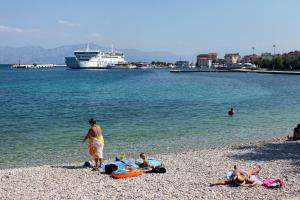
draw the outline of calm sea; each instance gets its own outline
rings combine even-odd
[[[219,145],[289,134],[295,125],[300,122],[300,76],[235,73],[171,73],[167,70],[142,69],[114,70],[69,70],[65,68],[49,69],[12,69],[7,66],[0,66],[0,168],[54,164],[82,161],[89,160],[86,150],[86,145],[81,142],[89,127],[88,120],[94,116],[103,128],[105,140],[105,158],[111,158],[118,153],[123,152],[130,156],[136,156],[141,151],[145,152],[156,153],[178,151],[195,148],[204,148],[210,145]],[[233,106],[237,113],[234,117],[227,117],[227,111]]]

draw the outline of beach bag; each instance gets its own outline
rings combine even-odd
[[[103,169],[105,169],[105,173],[110,174],[114,171],[116,171],[118,168],[118,166],[114,164],[109,164],[104,166],[106,167]]]
[[[277,188],[280,188],[284,186],[285,184],[284,182],[279,179],[275,179],[270,178],[263,180],[263,186],[267,187],[268,188],[275,188],[273,189]]]
[[[149,171],[146,172],[148,173],[166,173],[166,171],[165,167],[161,166],[157,166],[159,167],[156,167]]]
[[[92,167],[92,163],[90,161],[86,161],[83,165],[83,167],[88,168]]]

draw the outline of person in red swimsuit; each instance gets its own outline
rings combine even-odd
[[[230,116],[232,116],[236,113],[233,111],[233,108],[231,108],[228,112],[229,117]]]

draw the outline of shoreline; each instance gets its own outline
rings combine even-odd
[[[243,142],[239,140],[232,142],[225,142],[221,143],[220,141],[216,143],[209,143],[198,145],[193,145],[188,147],[184,147],[181,149],[179,148],[175,149],[167,148],[164,153],[160,152],[164,150],[157,150],[152,152],[148,152],[149,155],[157,156],[162,155],[174,155],[182,153],[198,151],[213,149],[224,148],[229,148],[238,146],[262,143],[279,140],[283,140],[287,137],[276,136],[271,139],[260,138],[262,137],[251,139],[246,139],[249,141],[246,143],[241,143]],[[36,163],[32,163],[25,165],[18,165],[10,167],[0,167],[0,171],[3,170],[22,169],[31,168],[35,168],[47,166],[54,166],[75,165],[73,164],[80,165],[82,164],[86,161],[93,161],[87,151],[87,148],[85,143],[84,145],[84,152],[85,150],[87,160],[76,160],[63,162],[41,163],[40,164]],[[104,151],[104,164],[109,161],[114,160],[116,155],[117,155],[117,152],[113,153],[108,153]],[[138,157],[139,157],[139,152],[134,152],[136,153],[130,152],[131,153],[126,152],[125,154],[127,158],[131,159]]]
[[[203,149],[196,149],[182,152],[152,155],[166,165],[167,174],[145,174],[139,177],[116,180],[105,174],[94,172],[89,168],[82,168],[80,163],[61,165],[46,165],[38,167],[31,167],[8,169],[0,169],[0,199],[88,199],[95,198],[106,199],[110,198],[115,199],[123,199],[127,198],[136,199],[219,199],[238,199],[242,198],[253,199],[288,199],[296,197],[300,197],[299,173],[300,167],[300,141],[285,141],[285,137],[278,137],[268,140],[263,140]],[[218,179],[223,178],[227,171],[231,170],[235,164],[242,168],[248,168],[253,167],[257,164],[262,166],[261,178],[279,178],[285,182],[286,186],[281,189],[276,190],[266,189],[261,186],[256,188],[248,188],[221,186],[210,187],[208,182]]]

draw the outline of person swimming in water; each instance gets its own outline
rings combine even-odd
[[[229,116],[233,116],[235,113],[232,107],[231,108],[228,112],[228,114]]]
[[[96,120],[92,118],[89,121],[90,126],[91,126],[83,141],[84,143],[88,138],[88,148],[89,154],[93,157],[95,161],[95,165],[93,168],[93,170],[99,171],[99,167],[101,168],[102,163],[103,159],[103,154],[104,140],[101,127],[98,125],[96,125]],[[99,166],[98,164],[99,161]]]

